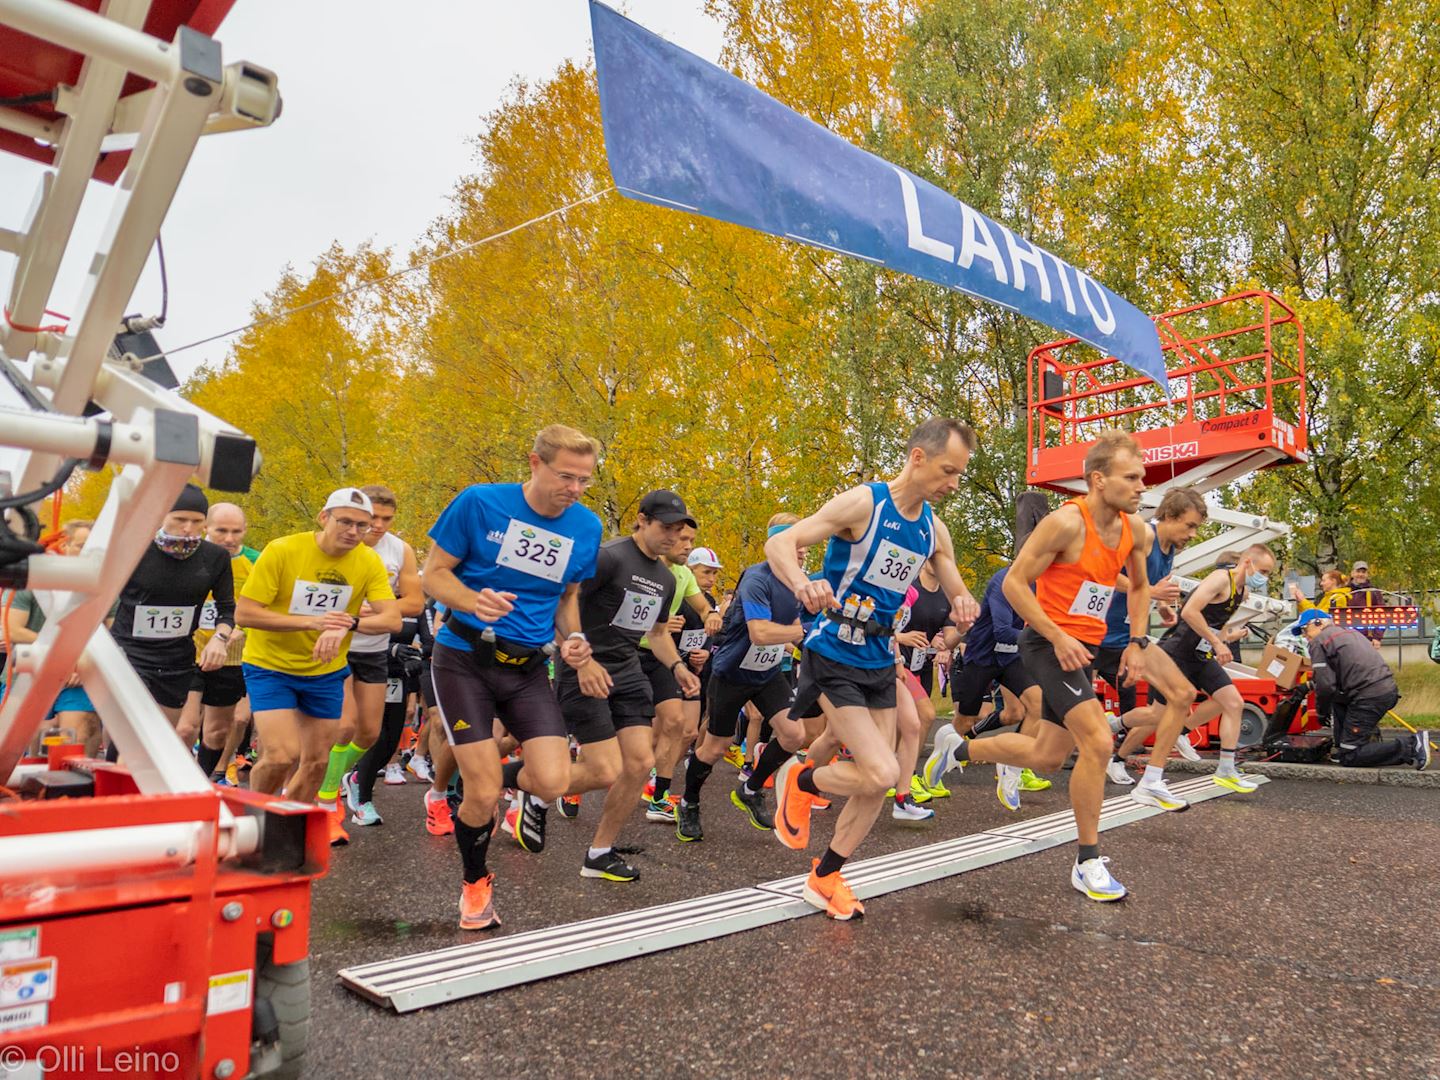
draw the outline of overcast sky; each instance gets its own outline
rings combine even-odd
[[[171,349],[247,323],[252,302],[273,286],[287,262],[303,270],[335,240],[349,249],[366,240],[404,252],[446,208],[456,179],[474,169],[473,137],[514,80],[543,81],[565,58],[584,62],[590,51],[590,22],[586,0],[416,0],[402,4],[360,0],[239,0],[218,33],[226,62],[245,59],[277,72],[284,103],[283,116],[269,129],[208,136],[200,141],[162,232],[170,285],[170,312],[160,343]],[[712,61],[722,46],[721,27],[702,13],[702,0],[629,0],[615,5],[648,28]],[[110,189],[94,185],[49,307],[69,313],[110,208]],[[42,170],[39,165],[0,155],[0,226],[19,227]],[[127,310],[154,315],[161,303],[153,256]],[[228,343],[218,342],[177,355],[171,360],[182,382],[199,362],[223,359]],[[13,257],[0,253],[0,287],[7,294],[14,267]]]

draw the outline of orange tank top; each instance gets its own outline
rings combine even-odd
[[[1117,546],[1112,549],[1103,544],[1094,520],[1083,498],[1074,498],[1066,503],[1079,507],[1086,525],[1084,543],[1079,559],[1072,563],[1052,563],[1036,581],[1036,595],[1043,610],[1060,628],[1081,642],[1099,646],[1107,633],[1106,616],[1110,604],[1116,600],[1116,579],[1125,566],[1132,548],[1132,536],[1128,513],[1122,517],[1122,530]]]

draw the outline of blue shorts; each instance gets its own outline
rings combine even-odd
[[[348,667],[324,675],[304,676],[288,674],[244,662],[242,669],[252,712],[283,709],[294,709],[307,716],[319,719],[340,719],[344,697],[344,683],[349,674]]]
[[[57,697],[46,715],[46,721],[53,719],[59,712],[96,712],[93,704],[82,686],[64,688]],[[6,680],[0,679],[0,695],[4,694]]]

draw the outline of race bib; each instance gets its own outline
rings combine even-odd
[[[912,673],[919,673],[924,667],[931,654],[929,650],[924,648],[916,648],[912,652],[909,668]]]
[[[862,580],[878,588],[903,594],[918,573],[925,560],[924,556],[895,544],[881,542]]]
[[[661,597],[644,594],[626,590],[624,599],[611,621],[612,625],[624,630],[646,633],[654,628],[659,614]]]
[[[354,588],[349,585],[319,583],[305,580],[297,580],[294,585],[288,613],[294,615],[323,615],[333,612],[347,610]]]
[[[402,680],[397,678],[387,679],[385,699],[386,703],[399,703],[404,701],[403,685]]]
[[[682,631],[678,644],[679,652],[683,655],[690,652],[704,649],[708,638],[706,631],[702,628]]]
[[[1116,589],[1112,586],[1105,586],[1087,579],[1079,588],[1076,597],[1069,610],[1069,614],[1089,617],[1104,620]]]
[[[784,644],[777,644],[760,646],[752,644],[739,664],[740,669],[758,672],[765,672],[776,668],[782,663],[784,652],[788,646]]]
[[[538,526],[511,519],[496,559],[498,565],[554,582],[563,581],[573,547],[573,540]]]
[[[212,598],[206,601],[201,608],[198,625],[198,629],[205,630],[215,630],[217,623],[218,607]]]
[[[188,636],[195,608],[191,606],[169,607],[137,606],[134,612],[133,637],[139,639],[172,639]]]

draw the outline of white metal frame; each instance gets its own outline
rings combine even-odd
[[[141,32],[152,0],[105,0],[98,14],[64,0],[0,0],[0,23],[85,55],[78,83],[61,89],[56,102],[64,122],[45,123],[14,110],[0,109],[0,125],[55,145],[55,168],[45,173],[21,230],[0,230],[0,248],[19,259],[5,305],[19,326],[40,326],[99,154],[133,135],[133,150],[116,187],[113,210],[66,331],[37,333],[0,325],[0,494],[33,490],[51,478],[65,458],[100,459],[122,467],[80,557],[34,556],[28,562],[28,581],[48,618],[37,642],[15,647],[10,690],[0,713],[0,778],[8,779],[70,672],[76,671],[143,793],[204,791],[208,783],[104,627],[104,619],[183,485],[193,477],[210,486],[220,466],[235,471],[225,454],[247,445],[242,433],[106,357],[197,141],[205,131],[265,126],[278,116],[280,100],[274,75],[250,63],[222,64],[219,42],[184,26],[169,43]],[[65,858],[113,862],[119,851],[150,858],[157,846],[183,854],[194,847],[178,835],[121,839],[67,833]],[[47,849],[0,838],[0,864],[6,875],[42,868]],[[253,849],[254,825],[226,814],[221,824],[221,852]],[[131,72],[154,82],[153,89],[121,99],[121,85]],[[91,400],[107,412],[101,418],[80,418]]]

